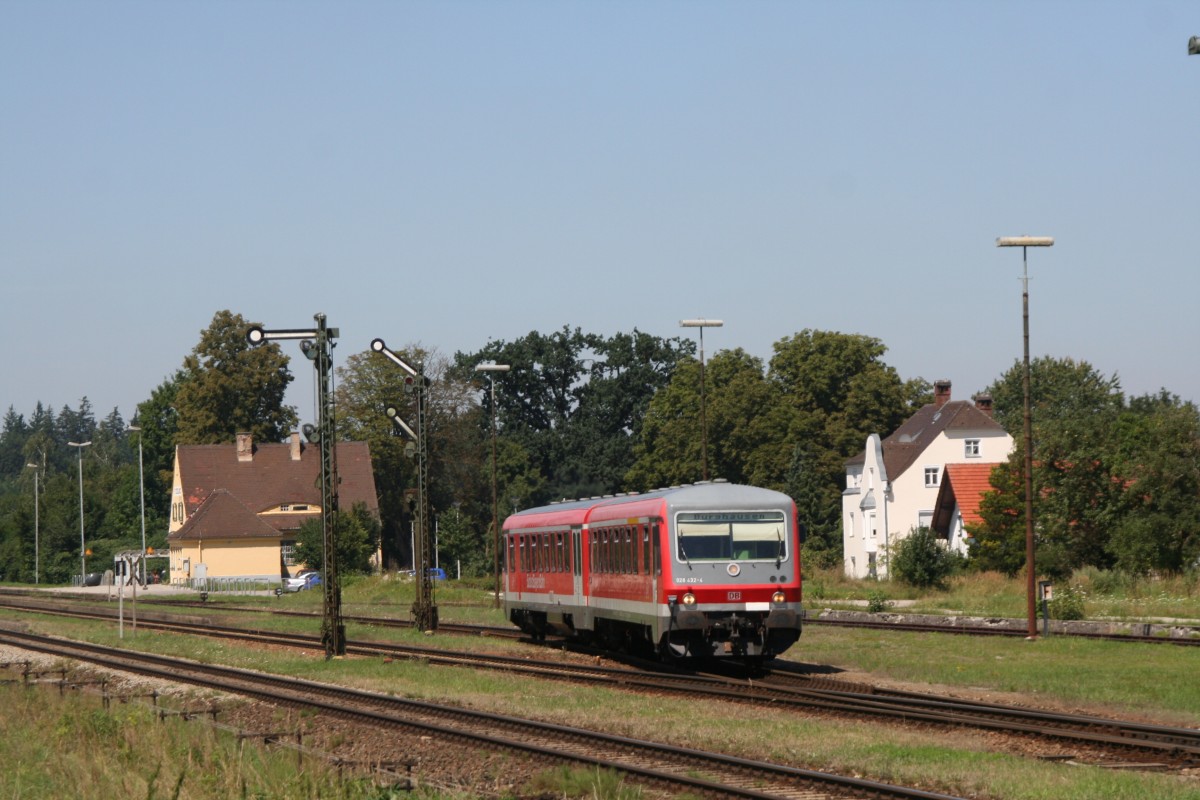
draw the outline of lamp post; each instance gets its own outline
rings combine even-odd
[[[68,446],[78,448],[79,458],[78,465],[80,512],[81,570],[80,585],[83,586],[86,579],[86,551],[84,527],[83,485],[82,470],[82,460],[83,448],[92,445],[90,440],[82,443],[72,442],[67,442]]]
[[[38,465],[33,463],[27,463],[26,467],[34,469],[34,492],[35,524],[35,585],[39,585],[40,567],[40,546],[39,542],[40,538],[39,501],[39,480]]]
[[[497,433],[495,385],[495,373],[510,371],[510,365],[491,362],[477,364],[475,371],[488,373],[491,396],[491,414],[492,418],[491,433],[492,484],[494,573],[494,608],[499,607],[500,583],[500,561],[499,548],[500,544],[498,520],[497,456],[496,449]]]
[[[1200,55],[1200,36],[1193,36],[1189,38],[1188,49],[1188,55]]]
[[[1017,237],[999,237],[996,241],[997,247],[1021,247],[1023,255],[1023,273],[1022,277],[1023,293],[1023,393],[1024,397],[1023,414],[1025,513],[1026,533],[1027,603],[1027,639],[1037,639],[1036,599],[1035,594],[1036,581],[1033,507],[1033,471],[1030,378],[1029,331],[1029,304],[1027,258],[1028,247],[1050,247],[1055,243],[1052,237],[1021,236]]]
[[[705,366],[703,340],[703,330],[707,327],[723,327],[723,321],[700,318],[680,320],[679,326],[689,328],[699,328],[700,378],[701,417],[702,437],[702,477],[706,482],[709,478],[707,446],[707,435],[705,381]]]
[[[146,540],[144,498],[144,483],[142,431],[139,425],[132,424],[128,426],[128,431],[136,431],[138,435],[139,467],[140,518],[141,522],[141,529],[142,557],[141,561],[142,573],[141,580],[144,586],[146,582]]]

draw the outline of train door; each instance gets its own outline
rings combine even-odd
[[[573,594],[576,604],[581,604],[584,598],[583,591],[582,558],[582,536],[580,527],[571,528],[571,562]]]
[[[661,547],[661,526],[659,521],[653,519],[648,522],[650,553],[650,560],[649,573],[652,591],[651,595],[655,603],[658,603],[659,592],[662,576]]]

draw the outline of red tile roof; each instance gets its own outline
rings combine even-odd
[[[170,537],[172,541],[188,540],[264,538],[274,540],[279,538],[279,532],[251,511],[227,490],[217,489],[211,493],[180,529],[174,532]]]
[[[300,459],[292,459],[292,444],[255,444],[252,459],[239,462],[235,445],[180,445],[176,451],[186,515],[190,517],[215,490],[226,489],[255,514],[286,504],[306,504],[319,507],[321,502],[319,447],[300,447]],[[336,445],[336,461],[339,480],[339,507],[346,509],[359,502],[365,503],[371,512],[378,515],[378,504],[368,444],[364,442],[341,442]]]
[[[943,477],[939,489],[932,526],[934,530],[944,534],[948,532],[954,508],[958,506],[965,528],[983,522],[978,510],[983,496],[987,492],[993,490],[990,480],[991,472],[999,463],[954,463],[945,465]]]

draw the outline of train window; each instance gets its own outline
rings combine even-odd
[[[642,537],[642,573],[648,575],[651,573],[650,544],[650,539],[649,528],[645,526],[641,526],[640,530]]]
[[[624,530],[624,545],[623,549],[625,558],[625,571],[628,573],[636,573],[636,543],[631,528],[627,527]]]
[[[677,557],[682,561],[711,560],[774,560],[787,558],[785,517],[782,512],[764,511],[760,512],[698,513],[680,513],[677,518]]]
[[[661,540],[661,529],[659,523],[655,522],[651,527],[652,560],[655,575],[662,575],[660,546]]]
[[[581,541],[581,530],[572,530],[573,573],[576,577],[581,575],[582,548]]]

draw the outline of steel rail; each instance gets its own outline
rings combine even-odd
[[[475,711],[231,667],[227,667],[14,631],[0,631],[0,643],[117,669],[251,697],[268,702],[313,708],[329,714],[366,723],[416,729],[431,735],[456,738],[477,746],[515,750],[546,758],[614,769],[656,783],[706,794],[762,800],[796,796],[817,787],[843,797],[897,798],[901,800],[962,800],[946,794],[776,764],[486,712]],[[713,778],[695,777],[694,770],[703,770]],[[606,756],[596,755],[602,748],[610,753]],[[496,735],[497,728],[510,735]]]
[[[678,693],[775,706],[799,707],[846,715],[891,718],[903,721],[958,726],[1068,741],[1077,744],[1152,755],[1163,760],[1154,766],[1188,767],[1200,763],[1200,731],[1190,729],[1055,712],[886,689],[775,672],[760,680],[684,672],[668,675],[624,668],[538,661],[512,656],[468,653],[390,643],[357,641],[347,643],[348,653],[417,659],[436,664],[498,669],[552,679],[599,682],[637,690]],[[216,626],[207,622],[201,627],[178,620],[144,619],[142,625],[194,635],[200,634],[288,647],[319,648],[320,642],[311,635]],[[89,618],[111,619],[111,612],[94,609],[66,609],[34,605],[27,610]],[[0,606],[23,607],[0,599]]]

